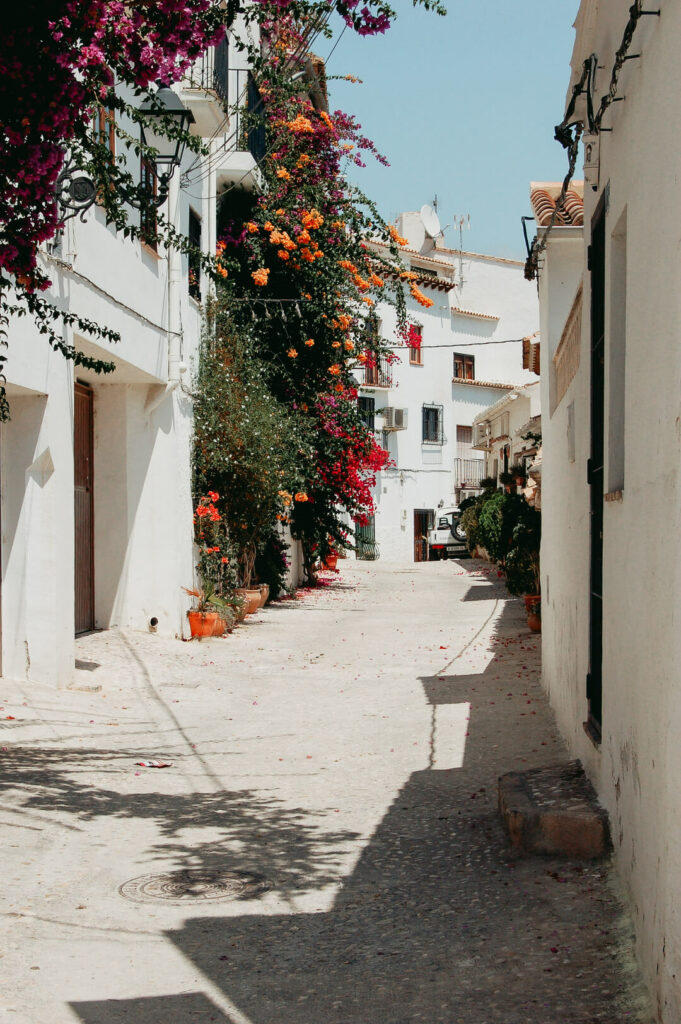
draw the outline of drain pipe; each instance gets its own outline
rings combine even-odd
[[[168,385],[176,388],[180,381],[180,368],[182,352],[181,311],[181,253],[170,241],[167,251],[167,263],[168,285],[167,293],[168,309]],[[170,177],[168,200],[168,221],[176,233],[180,231],[180,178],[179,170]]]

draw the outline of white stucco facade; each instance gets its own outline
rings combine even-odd
[[[541,435],[541,406],[540,383],[536,382],[518,387],[506,393],[490,407],[477,415],[473,424],[473,444],[475,449],[484,455],[486,477],[495,479],[498,486],[500,473],[521,464],[526,470],[537,451],[537,442],[529,434]]]
[[[46,249],[39,259],[53,282],[47,296],[60,307],[120,333],[119,343],[79,335],[75,327],[64,327],[63,340],[91,357],[114,361],[115,373],[99,375],[51,350],[29,316],[10,323],[6,384],[12,417],[0,430],[2,545],[2,675],[68,687],[74,675],[75,590],[74,561],[77,544],[90,544],[74,527],[74,393],[80,384],[92,403],[91,541],[92,628],[118,626],[144,630],[154,618],[160,633],[183,635],[189,598],[180,589],[193,583],[193,539],[190,459],[192,427],[191,380],[197,359],[201,328],[201,304],[189,294],[189,261],[179,253],[125,238],[106,224],[103,211],[95,204],[84,217],[68,220],[59,246]],[[215,250],[215,175],[211,170],[183,189],[176,169],[163,212],[186,235],[191,208],[200,225],[202,250]],[[187,151],[180,171],[196,168],[196,154]],[[199,286],[204,297],[208,286],[204,276]]]
[[[388,427],[382,438],[395,465],[380,474],[376,489],[375,536],[380,559],[408,561],[421,556],[417,537],[427,517],[441,504],[451,504],[469,493],[476,493],[479,480],[485,475],[483,453],[472,449],[472,424],[477,415],[514,387],[537,379],[522,367],[522,338],[538,330],[538,306],[535,288],[524,280],[522,263],[448,248],[427,238],[419,214],[402,214],[396,229],[409,243],[402,250],[403,258],[419,276],[418,287],[434,304],[425,309],[406,292],[409,321],[421,326],[421,363],[411,362],[409,349],[398,341],[394,309],[386,304],[376,306],[381,337],[395,348],[398,361],[383,373],[361,376],[360,398],[374,400],[376,431]],[[394,430],[395,416],[382,410],[406,410],[406,427]],[[434,442],[424,436],[439,422],[441,428]],[[455,356],[467,359],[455,363]]]
[[[681,6],[668,3],[660,15],[640,18],[629,53],[637,56],[624,64],[616,93],[626,101],[610,106],[602,125],[613,130],[600,134],[600,168],[593,188],[591,171],[584,191],[584,227],[559,227],[551,233],[540,272],[543,458],[542,481],[542,635],[544,678],[561,730],[575,755],[580,757],[610,815],[615,858],[631,899],[641,960],[660,1022],[675,1024],[681,1019],[681,779],[681,634],[678,607],[681,561],[677,539],[681,528],[681,398],[679,242],[681,235],[681,195],[678,174],[681,139],[680,88]],[[602,600],[602,657],[590,656],[591,500],[587,471],[599,409],[592,415],[592,394],[598,391],[598,373],[592,370],[592,302],[599,303],[600,258],[588,270],[587,246],[594,245],[600,216],[604,218],[603,298],[604,318]],[[607,92],[613,61],[628,18],[628,5],[609,0],[582,0],[577,25],[572,80],[592,52],[597,55],[596,101]],[[602,709],[600,735],[587,735],[587,673],[602,670]],[[583,285],[581,315],[578,290]]]

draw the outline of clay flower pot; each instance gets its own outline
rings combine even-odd
[[[221,617],[218,612],[202,612],[194,610],[187,613],[192,637],[220,636],[226,631],[226,622]]]
[[[541,633],[541,599],[540,595],[526,595],[524,598],[527,614],[527,618],[528,626],[532,632]]]
[[[325,567],[327,570],[336,571],[337,565],[337,559],[338,557],[336,553],[333,553],[326,556],[325,563]]]
[[[240,588],[235,592],[244,599],[245,616],[252,614],[259,609],[261,601],[261,593],[259,588]]]
[[[269,597],[269,584],[261,584],[259,588],[261,593],[261,602],[260,606],[264,607]]]

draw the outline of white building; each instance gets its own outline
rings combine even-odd
[[[397,337],[395,310],[386,304],[377,306],[381,338],[396,346],[397,364],[366,368],[361,379],[360,406],[376,430],[384,430],[384,442],[395,464],[381,473],[376,488],[377,511],[372,529],[360,531],[359,554],[375,534],[375,547],[369,542],[369,553],[391,560],[423,560],[428,554],[423,538],[439,504],[453,504],[467,494],[476,492],[485,473],[484,456],[472,446],[474,417],[512,389],[537,378],[522,368],[522,339],[538,329],[538,308],[535,289],[524,280],[521,262],[446,248],[440,238],[429,238],[419,213],[404,213],[396,228],[408,244],[401,251],[411,270],[418,274],[417,285],[434,304],[426,310],[407,293],[408,318],[415,328],[415,344],[405,347]]]
[[[568,217],[550,232],[540,262],[543,451],[542,634],[545,684],[569,747],[581,759],[609,813],[616,861],[630,896],[640,956],[660,1022],[675,1024],[681,1019],[681,634],[679,623],[681,492],[681,318],[679,269],[681,114],[677,100],[681,86],[681,5],[675,4],[632,6],[609,0],[583,0],[578,13],[569,97],[591,57],[592,79],[586,79],[575,112],[588,127],[583,217]],[[542,240],[552,212],[546,196],[532,195]],[[594,121],[589,125],[587,91],[593,98]],[[626,100],[601,108],[601,96]]]
[[[48,296],[61,306],[120,333],[118,344],[81,337],[71,328],[64,329],[64,341],[90,356],[114,361],[115,373],[100,376],[50,350],[29,317],[11,324],[7,368],[11,421],[1,427],[2,671],[5,675],[64,686],[74,680],[74,634],[115,625],[145,630],[153,622],[161,632],[183,635],[189,598],[180,589],[193,583],[192,497],[190,464],[192,421],[190,386],[201,333],[201,301],[209,287],[204,275],[176,250],[125,239],[106,223],[103,211],[95,204],[83,218],[68,220],[62,239],[48,247],[41,259],[53,282]],[[176,90],[195,117],[194,132],[212,140],[208,159],[187,151],[172,179],[164,214],[208,254],[215,251],[215,197],[221,180],[232,180],[254,166],[254,156],[236,152],[234,130],[231,144],[223,144],[231,129],[224,102],[234,102],[235,72],[229,70],[228,46],[212,47]],[[129,166],[135,168],[138,158],[129,156]],[[111,147],[121,145],[110,133]]]
[[[499,486],[499,475],[521,465],[526,472],[537,452],[541,429],[540,383],[536,382],[515,388],[506,393],[491,406],[477,415],[473,423],[473,448],[483,453],[485,464],[484,477],[494,479]],[[539,344],[534,347],[539,356]]]

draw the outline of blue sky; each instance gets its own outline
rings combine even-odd
[[[437,194],[441,225],[452,224],[455,215],[471,214],[471,229],[463,234],[464,249],[522,259],[524,255],[520,216],[529,213],[529,180],[560,180],[566,171],[565,153],[553,139],[553,126],[561,120],[569,78],[569,65],[578,0],[446,0],[449,12],[445,18],[412,7],[409,0],[393,0],[401,16],[384,36],[359,38],[348,29],[342,36],[328,63],[328,75],[355,74],[364,84],[330,81],[331,106],[354,114],[392,166],[385,168],[371,160],[365,170],[353,170],[351,176],[377,204],[382,215],[392,221],[401,210],[417,210]],[[340,32],[333,41],[317,40],[315,51],[326,58]],[[446,230],[447,245],[458,246],[458,234]]]

